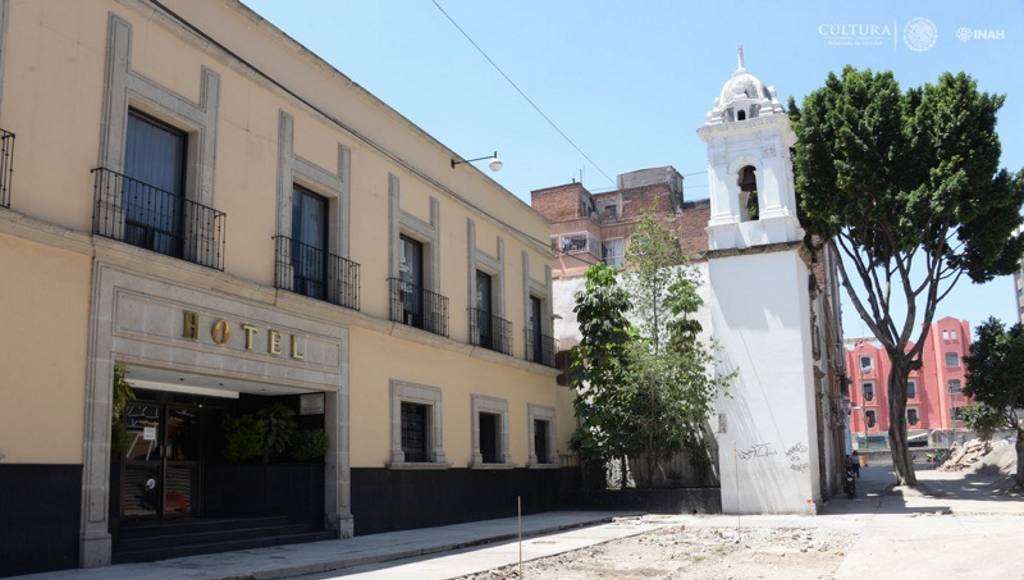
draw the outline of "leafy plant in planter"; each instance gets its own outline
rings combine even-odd
[[[308,429],[296,432],[292,438],[290,450],[290,458],[299,462],[306,462],[316,460],[322,460],[328,448],[328,438],[324,429]]]
[[[264,424],[265,430],[263,457],[264,463],[269,463],[270,459],[284,453],[288,448],[296,432],[297,426],[294,418],[295,412],[286,405],[279,403],[260,410],[257,415]]]
[[[264,456],[266,444],[266,423],[261,419],[249,414],[236,417],[226,417],[224,421],[225,449],[224,456],[230,463],[240,463]]]

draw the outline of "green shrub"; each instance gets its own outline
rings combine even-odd
[[[263,420],[252,415],[243,415],[238,417],[226,417],[224,421],[225,449],[224,456],[229,462],[236,463],[245,462],[263,456],[266,448],[266,424]]]
[[[292,438],[289,456],[297,462],[303,462],[322,459],[326,453],[328,448],[328,438],[324,429],[309,429],[296,432]]]

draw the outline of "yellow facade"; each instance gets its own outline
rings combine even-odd
[[[294,117],[294,153],[324,167],[332,167],[338,143],[351,148],[350,259],[361,263],[361,312],[373,320],[388,321],[387,205],[389,172],[401,179],[401,210],[429,221],[429,198],[439,200],[442,223],[440,293],[449,298],[451,343],[465,346],[469,339],[467,312],[466,218],[475,220],[477,247],[493,256],[499,236],[505,243],[505,318],[513,322],[514,360],[525,356],[521,252],[528,252],[532,279],[544,280],[544,265],[551,263],[546,222],[529,207],[475,169],[462,165],[453,170],[448,161],[457,155],[235,1],[167,2],[167,6],[250,63],[249,67],[148,7],[145,2],[14,1],[10,3],[1,114],[3,127],[17,134],[16,179],[11,211],[87,237],[94,209],[90,170],[97,166],[109,14],[114,13],[133,26],[130,68],[193,102],[200,99],[200,69],[206,66],[221,76],[213,207],[228,214],[224,273],[262,286],[273,287],[275,216],[279,109]],[[395,376],[444,388],[446,445],[452,465],[466,465],[469,459],[469,393],[503,396],[510,402],[513,461],[526,464],[526,403],[555,406],[558,391],[551,371],[538,366],[480,359],[468,348],[439,347],[388,336],[388,327],[366,322],[368,328],[351,332],[352,466],[383,466],[387,459],[387,384]],[[5,391],[26,407],[52,404],[57,391],[64,394],[60,407],[74,412],[59,424],[61,446],[39,445],[30,438],[2,437],[0,448],[9,461],[79,461],[81,388],[88,311],[89,257],[11,239],[5,242],[4,283],[38,302],[14,308],[10,297],[4,301],[22,332],[5,332],[5,341],[17,340],[21,349],[2,348],[6,357],[16,352],[30,362],[16,378],[5,372]],[[62,282],[44,292],[24,293],[30,279],[44,278],[57,271]],[[66,346],[35,350],[25,337],[61,337]],[[564,451],[570,421],[559,421],[560,449]],[[307,105],[252,70],[256,69],[301,97]],[[58,365],[60,376],[34,370]],[[2,430],[18,424],[1,416]],[[4,414],[19,412],[4,404]]]

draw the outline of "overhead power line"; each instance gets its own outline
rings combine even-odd
[[[575,150],[612,183],[616,183],[591,157],[584,152],[568,134],[559,127],[551,117],[544,112],[534,100],[529,97],[473,39],[436,0],[431,0],[435,6],[447,19],[509,84],[529,103],[534,110],[546,120],[548,124],[566,140]]]

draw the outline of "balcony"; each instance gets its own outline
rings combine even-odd
[[[469,308],[470,340],[472,344],[511,356],[512,352],[512,323],[485,310]]]
[[[11,185],[13,178],[13,159],[15,135],[13,133],[0,129],[0,207],[10,208]]]
[[[445,337],[449,337],[448,320],[448,298],[444,296],[398,278],[389,278],[389,315],[391,320]]]
[[[94,180],[94,198],[93,233],[170,256],[220,270],[224,269],[224,234],[226,215],[222,212],[106,168],[92,169]]]
[[[344,307],[356,310],[360,309],[359,282],[360,264],[285,236],[274,236],[275,246],[275,287]]]
[[[526,360],[539,364],[553,368],[558,368],[555,362],[556,342],[554,338],[550,336],[541,334],[536,336],[532,328],[525,328]],[[539,336],[539,341],[535,338]]]

